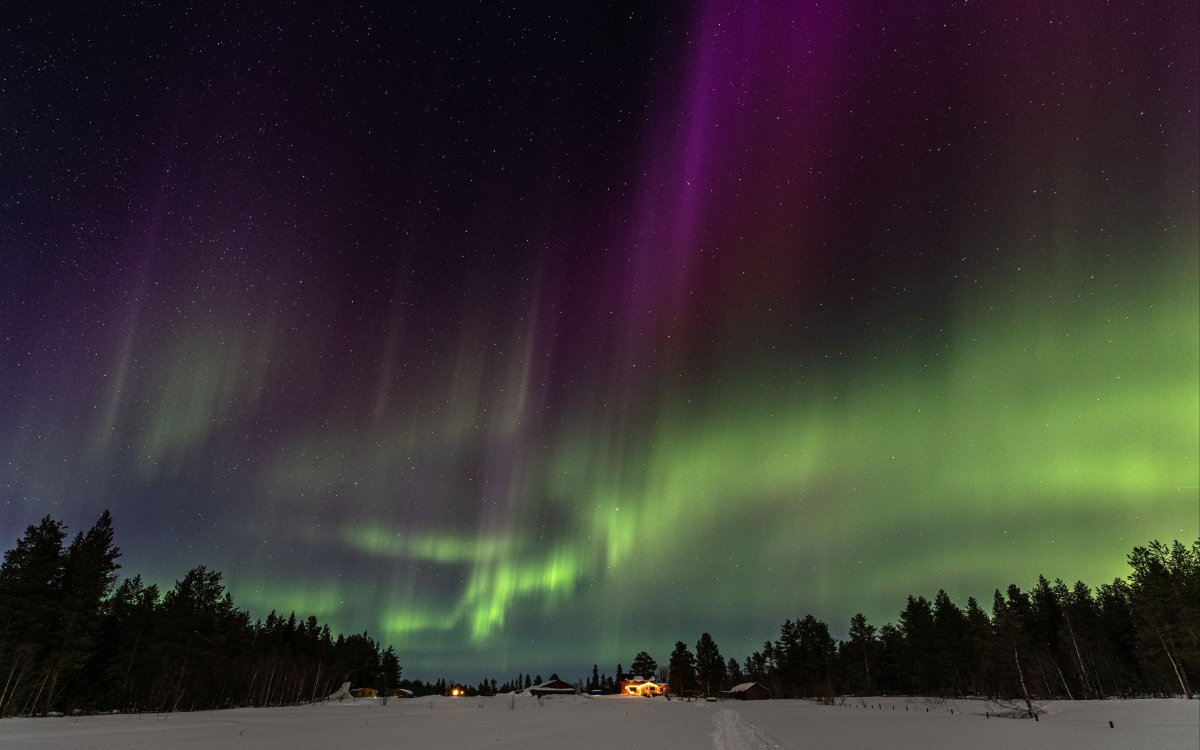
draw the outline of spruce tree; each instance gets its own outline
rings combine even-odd
[[[849,641],[844,647],[843,651],[849,655],[849,666],[850,682],[854,687],[854,692],[860,695],[870,695],[875,693],[872,675],[872,665],[876,658],[877,645],[876,636],[876,628],[868,623],[866,617],[861,613],[857,613],[851,618],[849,630]]]
[[[695,656],[689,651],[685,643],[680,641],[675,644],[675,648],[670,656],[668,681],[672,691],[677,694],[694,691],[696,682]]]
[[[939,590],[933,602],[933,630],[935,645],[933,679],[933,689],[943,695],[960,695],[966,692],[966,682],[969,669],[967,662],[967,624],[966,615],[951,601],[945,590]]]
[[[706,695],[720,690],[725,678],[725,663],[715,642],[708,632],[702,634],[696,645],[696,673],[701,688]]]
[[[736,658],[730,657],[727,662],[726,669],[726,676],[729,686],[733,686],[744,682],[741,668]]]
[[[37,526],[29,526],[14,548],[5,553],[0,569],[0,623],[0,666],[7,667],[0,676],[4,687],[0,692],[0,716],[36,711],[50,673],[49,655],[50,640],[57,622],[63,576],[63,524],[46,515]]]
[[[385,694],[392,688],[398,684],[402,671],[398,658],[393,647],[389,645],[385,651],[381,654],[380,663],[382,679],[382,684],[379,689]]]
[[[89,685],[72,685],[95,655],[102,621],[102,609],[114,586],[120,551],[113,543],[113,532],[110,513],[106,509],[92,528],[77,535],[65,553],[61,594],[59,598],[58,615],[51,648],[52,674],[45,698],[45,705],[55,705],[61,689],[76,706],[91,703],[88,697]]]

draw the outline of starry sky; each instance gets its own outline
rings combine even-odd
[[[711,632],[725,654],[741,659],[790,619],[812,612],[842,635],[852,614],[893,622],[907,595],[947,590],[957,602],[1044,574],[1097,585],[1123,574],[1133,545],[1200,535],[1200,250],[1197,3],[1191,2],[704,1],[683,3],[323,3],[259,10],[217,2],[4,8],[0,40],[0,547],[47,513],[82,531],[110,507],[126,572],[168,586],[198,563],[222,571],[236,602],[256,615],[292,610],[395,645],[407,676],[467,678],[614,668],[644,649],[664,663],[674,642]]]

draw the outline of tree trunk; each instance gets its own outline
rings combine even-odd
[[[20,671],[17,675],[16,680],[12,682],[11,691],[8,691],[8,687],[6,684],[6,694],[0,698],[0,716],[4,716],[8,714],[7,708],[9,703],[15,698],[17,690],[21,683],[29,665],[29,661],[25,659]],[[16,668],[16,662],[14,662],[13,670]]]
[[[1024,701],[1027,707],[1029,717],[1034,717],[1035,713],[1026,683],[1024,672],[1020,660],[1016,640],[1009,628],[1009,637],[1015,664]]]
[[[1075,700],[1068,685],[1064,675],[1061,669],[1057,664],[1058,663],[1052,661],[1059,676],[1062,684],[1069,700]]]
[[[1192,699],[1193,694],[1184,676],[1181,672],[1176,662],[1159,629],[1155,628],[1154,632],[1162,645],[1174,671],[1175,675],[1188,700]]]
[[[26,702],[27,712],[31,714],[35,712],[46,684],[50,677],[50,667],[48,666],[44,668],[42,679],[37,690],[32,699],[32,702]]]
[[[1038,666],[1039,672],[1043,680],[1044,694],[1046,698],[1053,698],[1053,691],[1049,683],[1044,666],[1044,660],[1039,658],[1038,661]]]
[[[123,678],[120,690],[122,697],[125,695],[129,678],[137,651],[137,649],[140,644],[141,633],[139,631],[135,639]]]
[[[1076,657],[1082,684],[1086,695],[1091,697],[1095,697],[1095,692],[1092,687],[1079,649],[1070,616],[1064,612],[1065,617],[1074,653]]]
[[[264,705],[270,705],[270,693],[274,678],[275,666],[273,662],[265,691]]]
[[[256,660],[247,694],[247,698],[246,701],[248,705],[253,706],[254,704],[254,685],[256,681],[258,670],[258,662]]]
[[[313,687],[312,697],[310,702],[316,702],[316,695],[320,679],[322,663],[318,660],[318,667],[316,677],[314,680]]]

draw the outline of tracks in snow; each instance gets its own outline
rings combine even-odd
[[[714,750],[778,750],[781,746],[761,732],[754,724],[744,721],[740,713],[735,709],[721,709],[712,717],[715,727],[712,736]]]

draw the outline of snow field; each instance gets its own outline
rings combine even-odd
[[[295,707],[166,714],[119,715],[0,720],[0,747],[10,750],[119,750],[142,747],[169,750],[198,750],[206,748],[255,748],[263,750],[354,750],[358,748],[493,748],[610,750],[614,747],[652,750],[754,750],[816,748],[921,748],[965,747],[971,750],[1086,748],[1090,750],[1200,748],[1200,702],[1179,700],[1043,702],[1041,720],[994,718],[997,706],[980,701],[938,701],[916,698],[853,698],[833,707],[798,701],[731,702],[688,702],[620,697],[551,696],[538,700],[527,695],[503,695],[492,698],[423,698],[389,701],[387,706],[368,698]]]

